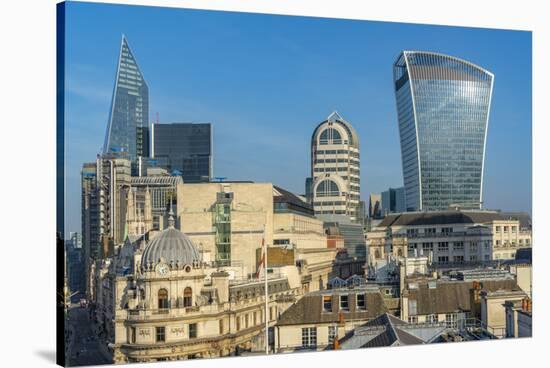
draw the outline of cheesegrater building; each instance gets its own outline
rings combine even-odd
[[[494,75],[488,71],[467,61],[438,53],[419,51],[402,51],[393,66],[394,83],[400,134],[406,211],[422,211],[443,210],[453,207],[465,209],[480,209],[482,205],[483,174],[486,138]]]

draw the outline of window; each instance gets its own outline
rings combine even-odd
[[[408,323],[413,324],[418,322],[417,317],[418,316],[409,316],[408,319]]]
[[[345,310],[349,310],[348,295],[341,295],[340,298],[340,309]]]
[[[258,320],[257,313],[258,312],[254,312],[253,315],[253,324],[254,326],[257,325]]]
[[[484,254],[484,259],[485,261],[489,261],[490,259],[490,255],[486,254],[485,256]]]
[[[456,251],[460,251],[464,250],[464,244],[461,240],[460,242],[455,242],[453,248]]]
[[[317,343],[317,332],[315,327],[310,327],[312,328],[302,328],[302,347],[307,348],[312,348],[316,347]]]
[[[447,256],[439,256],[438,259],[438,263],[448,263],[449,261],[449,257]]]
[[[448,328],[455,328],[458,326],[457,323],[457,314],[455,313],[447,313],[445,316],[445,322]]]
[[[471,255],[470,257],[470,261],[472,262],[476,262],[477,260],[477,256],[475,255]]]
[[[157,343],[161,342],[165,342],[165,327],[156,327],[156,341]]]
[[[428,235],[435,235],[436,233],[436,228],[426,228],[424,231],[425,234]]]
[[[237,331],[239,331],[241,327],[241,318],[242,317],[238,316],[236,318],[236,327]]]
[[[366,305],[365,294],[356,294],[357,302],[357,309],[364,310],[366,310]]]
[[[134,327],[130,327],[129,332],[129,339],[128,339],[130,343],[135,344],[136,342],[136,328]]]
[[[274,239],[273,242],[274,245],[286,245],[290,244],[290,240],[288,239]]]
[[[478,250],[478,246],[477,242],[471,242],[470,247],[470,251],[473,252],[477,252]]]
[[[224,323],[223,319],[220,319],[219,322],[219,333],[222,334],[224,333]]]
[[[336,129],[332,128],[328,128],[321,133],[320,138],[320,145],[335,144],[340,144],[342,143],[342,139],[340,134]]]
[[[329,179],[323,181],[317,186],[316,195],[318,197],[324,197],[339,196],[340,192],[337,184],[333,181]]]
[[[418,315],[417,314],[417,300],[411,299],[409,299],[408,302],[408,311],[409,315],[414,316]]]
[[[449,243],[447,242],[439,242],[438,245],[438,251],[442,252],[443,251],[448,251],[449,247]]]
[[[463,263],[464,261],[464,256],[454,256],[453,259],[455,263]]]
[[[490,246],[490,241],[484,241],[484,248],[486,251],[489,250]]]
[[[437,323],[438,321],[438,315],[436,314],[431,314],[429,315],[428,315],[426,320],[427,320],[428,323]]]
[[[197,324],[195,323],[191,324],[189,324],[189,337],[190,339],[198,337],[197,336]]]
[[[158,292],[158,309],[167,309],[168,307],[168,293],[166,289],[160,289]]]
[[[503,230],[504,232],[508,232],[508,226],[503,226]]]
[[[245,328],[249,328],[249,314],[246,314],[245,317]]]
[[[445,228],[441,228],[441,233],[445,234],[449,234],[453,232],[453,228],[451,227],[443,227]]]
[[[496,246],[500,246],[500,240],[496,240]]]
[[[515,226],[511,226],[511,230],[513,233],[517,232],[517,227]]]
[[[433,251],[433,243],[429,242],[425,242],[427,243],[422,243],[422,247],[423,251],[427,252],[428,251]]]
[[[332,310],[332,296],[328,295],[324,295],[326,296],[323,296],[323,311],[327,312],[331,312]]]
[[[501,231],[501,227],[500,226],[496,226],[495,230],[496,228],[496,232],[500,232]]]
[[[191,307],[192,305],[192,290],[190,287],[186,287],[184,290],[184,294],[183,303],[184,307]]]
[[[337,327],[335,326],[328,326],[328,342],[329,344],[333,344],[335,340],[337,332]]]

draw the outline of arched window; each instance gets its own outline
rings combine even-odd
[[[190,287],[186,287],[184,290],[183,306],[186,307],[191,307],[192,305],[192,290]]]
[[[340,134],[337,130],[332,128],[328,128],[321,133],[320,138],[319,140],[321,145],[334,144],[340,144],[342,143],[342,139]]]
[[[165,289],[160,289],[158,293],[158,309],[167,309],[168,307],[168,291]]]
[[[316,195],[318,197],[322,197],[339,196],[340,192],[338,186],[334,181],[328,179],[323,181],[317,186]]]

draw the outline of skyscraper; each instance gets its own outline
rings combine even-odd
[[[483,167],[484,163],[486,137],[494,75],[486,70],[467,61],[438,53],[417,51],[402,51],[393,66],[394,83],[397,106],[401,144],[403,175],[405,191],[406,210],[439,210],[446,209],[450,206],[468,209],[480,209],[482,204]]]
[[[165,167],[172,172],[176,171],[180,173],[185,183],[208,182],[212,176],[212,164],[213,160],[212,147],[212,125],[208,123],[174,123],[170,124],[153,124],[151,129],[152,141],[152,156],[159,166]]]
[[[127,152],[132,162],[136,162],[138,157],[149,157],[149,149],[148,121],[149,107],[149,95],[148,88],[134,56],[123,34],[122,38],[110,113],[105,139],[103,154],[109,154],[115,152]]]
[[[358,221],[358,215],[360,196],[359,140],[357,134],[351,124],[344,120],[337,112],[332,112],[329,117],[318,125],[314,131],[311,142],[311,188],[314,210],[316,215],[345,215],[353,222]]]

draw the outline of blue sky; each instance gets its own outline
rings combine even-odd
[[[298,193],[304,193],[304,180],[309,174],[311,133],[316,126],[335,109],[355,127],[360,137],[361,159],[361,192],[364,199],[371,193],[402,185],[400,149],[395,102],[392,84],[392,64],[401,50],[423,50],[440,52],[462,58],[484,67],[495,74],[495,80],[486,151],[484,195],[485,208],[531,212],[532,182],[531,147],[531,36],[529,32],[286,16],[85,3],[68,3],[66,19],[66,227],[68,231],[80,231],[80,171],[82,163],[94,160],[103,143],[114,82],[121,35],[125,34],[150,89],[150,120],[159,114],[160,122],[211,122],[214,126],[214,175],[236,180],[269,181]]]

